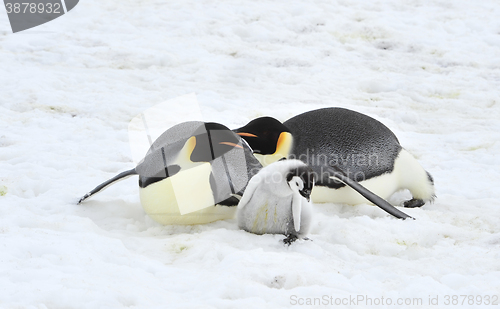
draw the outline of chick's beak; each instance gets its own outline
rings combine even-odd
[[[302,196],[306,198],[308,202],[310,201],[310,197],[311,191],[310,189],[303,189],[305,190],[300,190],[299,192]]]

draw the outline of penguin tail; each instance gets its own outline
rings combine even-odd
[[[408,189],[411,193],[413,197],[413,200],[422,201],[417,204],[422,204],[419,207],[428,202],[433,202],[436,197],[435,191],[434,180],[430,173],[424,170],[424,169],[410,153],[403,149],[400,154],[397,160],[400,167],[394,168],[399,170],[400,181],[403,189]],[[405,206],[408,207],[416,207],[414,206]]]
[[[80,204],[87,199],[93,195],[97,193],[116,182],[124,179],[134,175],[138,175],[137,171],[134,169],[129,170],[121,173],[110,179],[102,183],[89,192],[84,195],[78,202],[77,204]]]

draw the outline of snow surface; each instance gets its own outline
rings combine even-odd
[[[4,7],[0,11],[0,288],[0,308],[266,308],[295,307],[293,300],[327,296],[338,298],[364,296],[375,298],[423,298],[423,306],[436,295],[443,307],[446,295],[500,295],[500,155],[500,3],[496,1],[395,0],[237,1],[83,0],[68,14],[34,29],[12,35]],[[196,93],[206,120],[221,122],[234,129],[261,115],[271,115],[283,121],[298,113],[327,106],[345,107],[368,114],[387,125],[435,178],[438,200],[420,209],[404,209],[415,221],[399,221],[375,207],[316,204],[310,240],[283,247],[279,235],[254,235],[237,229],[236,219],[195,226],[161,226],[146,216],[140,205],[136,177],[120,182],[81,205],[75,205],[78,198],[103,181],[134,166],[128,143],[127,123],[141,111],[156,104],[189,93]],[[401,203],[409,194],[404,192],[391,197],[391,203]],[[349,304],[345,307],[360,307],[363,303]]]

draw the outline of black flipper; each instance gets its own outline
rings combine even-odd
[[[77,204],[79,204],[91,196],[117,181],[134,175],[138,175],[134,167],[134,169],[129,170],[121,173],[110,179],[99,185],[95,188],[86,194],[79,200]]]
[[[368,200],[370,201],[388,213],[400,219],[405,219],[409,218],[414,219],[414,218],[410,216],[399,210],[390,204],[385,200],[367,189],[361,185],[357,182],[351,179],[347,176],[343,170],[336,166],[330,166],[335,170],[334,177],[337,178],[355,190]]]

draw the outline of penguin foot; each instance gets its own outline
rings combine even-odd
[[[407,208],[414,208],[421,207],[426,203],[421,199],[417,199],[411,198],[413,199],[404,202],[404,207]]]
[[[284,244],[289,246],[299,238],[296,235],[292,234],[291,234],[289,235],[284,239],[283,238],[283,242]]]

